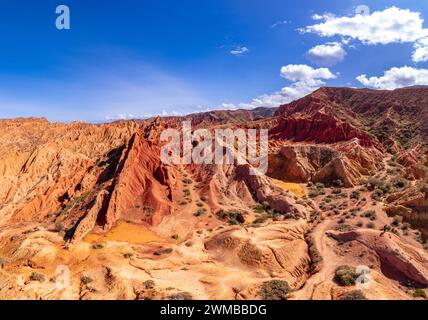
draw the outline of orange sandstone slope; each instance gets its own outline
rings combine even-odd
[[[179,299],[183,298],[228,299],[356,299],[410,299],[423,297],[428,282],[426,240],[428,235],[427,128],[428,89],[419,87],[391,91],[339,88],[321,88],[308,96],[276,109],[260,108],[253,110],[219,111],[174,117],[96,125],[80,123],[50,123],[44,119],[0,120],[0,298],[49,299]],[[183,120],[192,121],[193,129],[238,128],[263,128],[269,130],[269,166],[266,175],[251,176],[251,164],[166,165],[160,161],[160,133],[167,128],[180,128]],[[57,266],[67,266],[72,280],[67,288],[56,288],[56,270]],[[359,268],[365,266],[370,274],[369,286],[361,286]]]

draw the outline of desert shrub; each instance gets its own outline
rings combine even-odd
[[[368,218],[373,221],[376,220],[377,216],[375,211],[373,210],[367,210],[369,211],[365,211],[362,215],[363,217]]]
[[[409,230],[411,226],[410,224],[405,222],[405,223],[402,224],[401,229],[404,230]]]
[[[191,194],[189,189],[184,189],[183,192],[186,197],[189,196],[191,195],[189,194]]]
[[[184,244],[188,247],[192,247],[193,246],[193,242],[192,241],[188,241]]]
[[[92,282],[94,280],[88,276],[84,275],[86,276],[82,276],[80,280],[81,280],[81,284],[82,282],[85,286],[86,285]]]
[[[340,188],[334,188],[332,191],[332,193],[337,195],[342,193],[342,189]]]
[[[261,213],[265,212],[265,209],[263,205],[261,204],[256,204],[253,208],[254,212],[257,213]]]
[[[340,179],[337,179],[332,181],[333,186],[339,187],[343,187],[344,186],[344,182]]]
[[[357,273],[355,268],[347,265],[342,265],[337,268],[335,272],[335,278],[334,278],[337,283],[342,286],[351,286],[355,284],[355,282],[359,275]]]
[[[399,226],[403,221],[403,217],[398,215],[394,216],[392,224],[395,226]]]
[[[241,224],[245,222],[245,219],[243,213],[236,211],[229,211],[221,210],[217,212],[217,216],[221,219],[223,220],[227,220],[231,225]]]
[[[279,280],[270,280],[262,283],[259,293],[263,300],[283,300],[287,299],[287,295],[291,292],[291,289],[287,281]]]
[[[0,257],[0,270],[2,267],[3,269],[6,264],[6,260],[5,259]]]
[[[45,276],[42,274],[37,272],[33,272],[30,276],[30,280],[33,281],[44,282],[45,280]]]
[[[362,226],[363,228],[363,222],[359,221],[358,221],[356,225],[356,226],[361,228]]]
[[[164,254],[168,254],[172,253],[173,249],[171,248],[161,248],[159,249],[155,251],[154,250],[154,255],[158,255],[159,256]]]
[[[376,227],[374,223],[372,222],[368,222],[370,223],[367,223],[366,227],[370,229],[374,229]]]
[[[104,247],[104,246],[103,244],[95,243],[97,244],[93,244],[92,247],[92,248],[96,250],[101,249],[105,248]]]
[[[195,214],[194,215],[198,217],[198,216],[202,216],[202,215],[206,214],[207,210],[204,208],[199,208]]]
[[[269,202],[265,201],[261,203],[263,204],[262,205],[265,211],[270,210],[271,208],[271,204],[270,206]]]
[[[126,253],[122,256],[124,256],[124,258],[128,259],[132,257],[133,257],[133,253]]]
[[[355,190],[351,192],[350,197],[352,199],[359,199],[361,194],[360,191],[356,190]]]
[[[194,182],[190,179],[188,178],[186,178],[182,180],[184,184],[188,185],[193,183]]]
[[[175,234],[171,236],[172,239],[177,240],[178,240],[179,236],[178,234]]]
[[[391,191],[392,185],[378,178],[373,177],[369,177],[366,183],[366,185],[369,190],[381,190],[383,195]]]
[[[192,294],[188,292],[178,292],[180,293],[176,293],[170,296],[169,297],[170,300],[192,300],[193,298]]]
[[[315,184],[316,188],[321,189],[325,188],[325,185],[322,183],[319,182]]]
[[[347,232],[353,229],[352,228],[349,224],[339,223],[341,224],[337,224],[334,228],[334,230],[341,232]]]
[[[310,221],[314,221],[319,217],[320,213],[318,210],[313,210],[310,215]]]
[[[198,202],[196,205],[199,207],[203,207],[205,205],[201,202]]]
[[[344,294],[340,297],[340,300],[367,300],[366,296],[364,294],[361,290],[352,290],[354,291],[350,291]]]
[[[155,282],[152,280],[145,280],[143,284],[146,289],[153,289],[155,286]]]
[[[392,184],[395,188],[402,189],[408,186],[408,181],[406,179],[399,177],[397,177],[392,180]]]
[[[319,194],[317,190],[312,190],[314,189],[310,190],[309,189],[308,196],[308,197],[313,198],[317,197],[318,195],[319,197]]]
[[[416,289],[415,289],[413,293],[413,297],[422,298],[427,299],[427,296],[424,290],[419,288],[418,288]]]
[[[372,192],[371,197],[372,199],[378,201],[380,201],[384,194],[384,192],[380,189],[376,189]]]
[[[262,215],[262,216],[256,218],[253,222],[253,224],[260,224],[266,222],[269,218],[270,217],[266,215]]]
[[[204,202],[208,199],[204,196],[201,196],[200,199],[200,200]]]

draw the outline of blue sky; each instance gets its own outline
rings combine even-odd
[[[420,13],[420,19],[428,18],[428,6],[421,0],[389,1],[378,0],[374,1],[333,0],[325,1],[244,0],[152,1],[134,0],[112,1],[28,1],[4,1],[0,2],[0,118],[27,116],[47,117],[50,121],[104,121],[122,117],[145,116],[157,114],[178,114],[222,108],[251,107],[262,105],[273,106],[301,96],[321,85],[383,88],[388,89],[411,84],[428,84],[428,59],[425,54],[428,44],[428,20],[420,31],[415,14]],[[339,18],[356,16],[355,8],[365,4],[370,10],[367,16],[394,7],[400,10],[408,9],[409,20],[400,25],[402,11],[367,20],[354,19],[344,25]],[[61,4],[69,5],[71,13],[71,30],[57,30],[55,26],[55,8]],[[361,24],[373,23],[368,37],[362,32],[354,35],[352,23]],[[383,27],[386,41],[369,38],[378,34],[383,39]],[[309,52],[321,52],[322,57],[315,57]],[[413,56],[418,48],[419,57]]]

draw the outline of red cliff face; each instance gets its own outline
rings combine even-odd
[[[359,130],[348,123],[340,121],[331,115],[320,112],[316,112],[315,114],[309,117],[302,115],[293,115],[281,119],[278,125],[270,131],[270,136],[275,139],[284,139],[296,141],[309,141],[319,143],[333,143],[350,140],[357,138],[362,146],[373,146],[377,145],[375,139],[368,134]]]

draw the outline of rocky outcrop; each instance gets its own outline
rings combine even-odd
[[[253,269],[263,273],[262,276],[267,277],[272,276],[284,279],[295,289],[300,288],[306,280],[308,275],[310,260],[308,254],[308,248],[304,238],[304,234],[307,227],[302,220],[293,224],[281,223],[277,223],[258,228],[249,228],[245,230],[236,228],[219,233],[205,243],[205,247],[214,259],[227,265],[243,265],[247,268]]]
[[[346,141],[357,138],[362,146],[369,147],[377,144],[373,138],[350,124],[339,120],[332,115],[321,112],[317,112],[313,115],[293,115],[284,118],[279,122],[278,126],[269,131],[270,137],[274,139],[285,139],[299,142],[302,141],[308,141],[318,143],[334,143],[342,141]]]
[[[160,134],[162,128],[158,118],[154,122],[142,127],[131,139],[120,160],[117,172],[113,182],[113,188],[107,211],[102,221],[105,230],[109,230],[115,223],[120,218],[138,222],[145,222],[156,225],[162,220],[162,217],[171,213],[172,180],[174,179],[172,172],[166,166],[161,163],[160,156],[160,145],[155,141]]]
[[[342,233],[329,232],[330,236],[338,240],[346,242],[357,241],[378,254],[382,262],[382,268],[390,272],[395,272],[399,277],[401,276],[403,281],[409,280],[415,282],[420,285],[428,286],[428,256],[423,250],[417,249],[407,245],[400,240],[397,236],[389,234],[382,235],[380,231],[357,231]]]
[[[83,239],[87,234],[93,230],[96,224],[99,215],[106,206],[109,198],[109,194],[106,190],[102,190],[97,196],[93,205],[86,215],[78,224],[72,238],[72,243],[75,243]]]
[[[305,210],[303,206],[296,203],[296,199],[290,194],[281,189],[270,182],[267,177],[263,176],[250,174],[251,166],[249,165],[241,165],[236,168],[236,179],[239,181],[244,181],[250,191],[259,202],[268,202],[274,210],[284,213],[289,213],[297,217],[305,217]]]
[[[342,180],[347,187],[354,186],[362,176],[367,175],[379,166],[379,158],[376,157],[381,153],[376,149],[365,149],[355,140],[331,146],[306,144],[308,145],[288,145],[281,148],[277,154],[271,154],[270,158],[268,175],[277,179],[294,182],[305,182],[309,181],[320,182],[331,182],[338,179]]]

